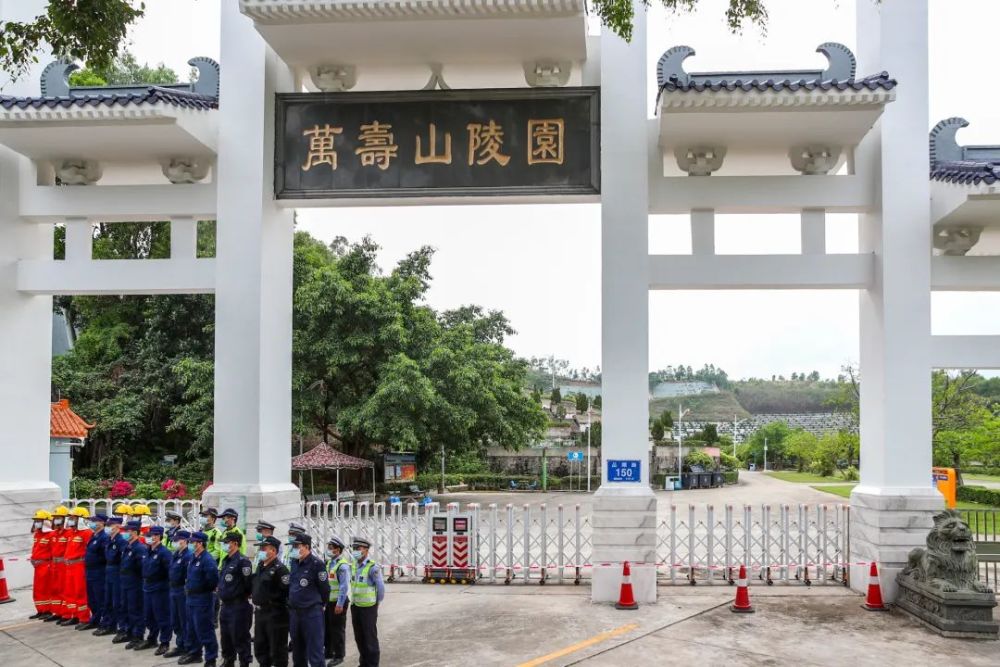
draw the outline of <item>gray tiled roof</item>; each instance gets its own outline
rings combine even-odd
[[[213,59],[198,57],[187,61],[200,72],[196,82],[181,84],[145,85],[146,84],[82,87],[69,85],[69,75],[79,67],[72,63],[57,61],[49,64],[42,73],[40,84],[41,95],[37,97],[20,97],[0,96],[0,108],[7,109],[93,107],[103,106],[108,107],[163,103],[182,108],[207,110],[218,108],[219,80],[219,65]]]
[[[1000,146],[960,146],[957,142],[956,133],[970,124],[963,118],[954,117],[942,121],[935,126],[930,134],[930,172],[932,180],[967,185],[992,184],[1000,180]]]
[[[124,91],[110,91],[104,90],[85,96],[80,95],[56,97],[19,98],[0,95],[0,107],[7,109],[49,108],[92,107],[104,106],[108,107],[163,103],[183,108],[200,109],[218,109],[218,98],[179,90],[155,86],[143,88],[130,88]]]
[[[828,58],[828,67],[824,70],[752,71],[688,73],[683,70],[683,61],[695,54],[694,48],[679,46],[668,50],[659,60],[657,69],[658,81],[661,93],[676,91],[711,92],[740,90],[748,92],[815,90],[859,91],[866,90],[892,90],[898,83],[885,72],[862,78],[856,78],[857,62],[852,52],[845,46],[835,43],[825,43],[816,49]]]

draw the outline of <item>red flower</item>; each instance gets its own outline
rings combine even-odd
[[[134,492],[134,487],[130,482],[123,480],[118,480],[113,483],[111,487],[110,494],[112,498],[129,498]]]

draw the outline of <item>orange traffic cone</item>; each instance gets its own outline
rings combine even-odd
[[[740,567],[735,600],[733,605],[731,605],[731,611],[737,613],[755,613],[750,601],[748,583],[745,565],[741,565]]]
[[[630,576],[630,569],[629,562],[625,561],[623,565],[623,577],[620,590],[620,596],[619,601],[615,604],[616,609],[635,610],[639,607],[634,598]]]
[[[0,604],[14,602],[14,599],[9,594],[4,567],[4,563],[2,558],[0,558]]]
[[[870,569],[868,590],[865,602],[863,608],[870,611],[887,611],[887,607],[884,604],[881,591],[876,563],[872,561]]]

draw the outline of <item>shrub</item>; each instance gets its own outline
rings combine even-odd
[[[691,466],[696,465],[701,466],[706,470],[713,470],[715,466],[714,460],[706,453],[699,451],[692,451],[684,457],[683,463],[685,468],[690,469]]]
[[[728,484],[738,484],[739,470],[737,467],[736,469],[724,471],[725,483]]]
[[[858,469],[854,466],[850,466],[840,472],[845,481],[859,481],[859,473]]]
[[[130,498],[134,496],[135,488],[130,482],[123,480],[118,480],[113,482],[110,488],[110,498]]]
[[[1000,507],[1000,490],[987,488],[978,486],[960,486],[957,490],[957,499],[963,501],[979,503],[996,507]]]
[[[74,498],[100,498],[105,497],[105,488],[102,487],[100,481],[86,478],[77,478],[71,481],[70,495]]]
[[[720,461],[724,470],[736,470],[740,468],[740,463],[738,458],[724,452],[720,452]]]
[[[135,487],[134,493],[136,498],[147,499],[163,499],[166,495],[161,489],[159,484],[148,482],[140,482]]]
[[[172,479],[168,479],[161,484],[160,489],[165,495],[166,499],[184,499],[187,494],[187,486],[181,482]]]

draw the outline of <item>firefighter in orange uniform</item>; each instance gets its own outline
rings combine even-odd
[[[81,520],[89,518],[89,513],[85,508],[77,507],[70,511],[66,521],[68,537],[64,558],[64,581],[63,586],[67,615],[58,625],[70,626],[89,622],[90,618],[86,589],[85,563],[86,547],[93,533],[85,524],[81,524]]]
[[[52,615],[51,608],[50,582],[52,569],[52,541],[54,533],[51,525],[52,513],[40,508],[34,515],[31,530],[33,534],[33,544],[30,559],[34,568],[33,591],[33,596],[36,612],[30,619],[46,619]]]
[[[53,513],[53,528],[51,545],[52,549],[52,563],[49,581],[49,595],[51,616],[45,619],[45,622],[62,621],[70,616],[66,608],[66,601],[64,581],[64,556],[67,545],[67,538],[65,526],[65,521],[69,513],[68,507],[58,506]]]

